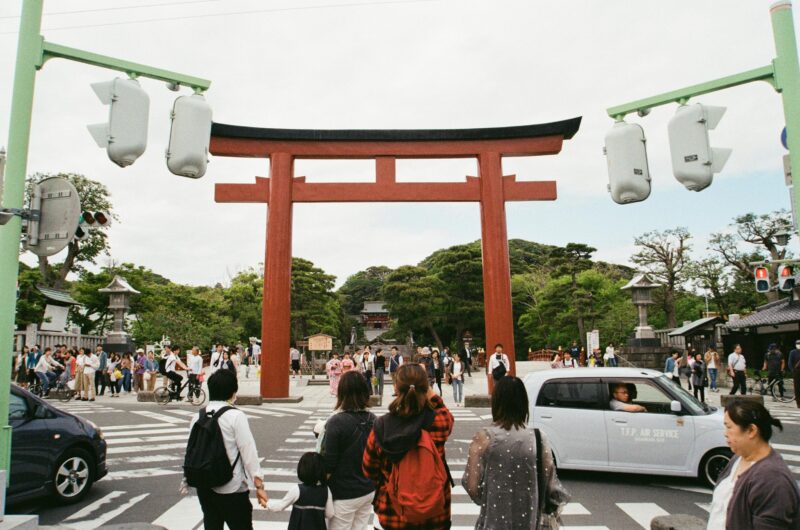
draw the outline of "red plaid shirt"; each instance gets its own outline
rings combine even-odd
[[[375,438],[374,429],[369,435],[363,457],[363,473],[376,484],[376,492],[373,504],[381,525],[386,530],[405,530],[414,529],[437,530],[450,528],[450,522],[451,489],[448,481],[444,493],[445,499],[445,514],[439,518],[428,521],[422,525],[410,525],[401,519],[399,515],[393,510],[386,486],[393,464],[383,452]],[[453,428],[454,418],[439,396],[435,396],[431,399],[436,408],[432,425],[427,429],[443,460],[445,459],[445,444]]]

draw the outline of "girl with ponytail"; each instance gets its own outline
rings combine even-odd
[[[444,446],[452,431],[454,419],[441,398],[430,388],[427,370],[419,364],[411,363],[400,366],[396,372],[394,389],[397,396],[389,407],[389,413],[377,419],[368,439],[363,458],[363,472],[374,482],[376,489],[374,508],[382,527],[387,530],[414,529],[436,530],[450,528],[451,480],[447,471]],[[387,486],[390,476],[406,454],[417,446],[421,439],[423,429],[427,433],[445,469],[436,471],[447,472],[448,481],[436,493],[443,497],[442,510],[424,521],[411,522],[409,517],[404,516],[403,505],[395,506]],[[418,477],[423,480],[431,477]]]

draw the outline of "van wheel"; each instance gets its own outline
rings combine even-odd
[[[71,503],[78,502],[88,493],[93,481],[93,474],[92,470],[93,460],[89,454],[83,449],[75,448],[67,451],[59,460],[55,467],[53,478],[53,491],[58,501],[62,503]]]
[[[706,454],[702,460],[699,469],[698,478],[707,485],[713,488],[716,486],[719,476],[731,460],[733,453],[728,449],[715,449]]]

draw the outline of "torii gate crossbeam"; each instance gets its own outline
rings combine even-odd
[[[263,398],[289,398],[288,353],[290,342],[292,204],[299,202],[480,202],[481,214],[485,331],[487,348],[499,342],[504,344],[514,369],[514,344],[505,201],[556,200],[555,181],[517,181],[514,175],[502,176],[503,156],[535,156],[559,153],[564,139],[570,139],[578,130],[580,117],[559,122],[516,127],[451,130],[397,130],[345,131],[265,129],[213,124],[210,152],[217,156],[270,158],[270,178],[258,177],[253,184],[216,184],[215,202],[268,204],[262,328],[262,365],[260,391]],[[397,183],[394,164],[398,158],[475,158],[478,162],[478,175],[456,183]],[[304,177],[294,177],[295,159],[375,159],[376,178],[374,183],[307,183]]]

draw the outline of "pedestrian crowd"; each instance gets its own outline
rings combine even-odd
[[[386,375],[389,375],[392,385],[394,385],[398,371],[407,361],[395,345],[387,352],[379,347],[373,352],[369,345],[355,350],[353,356],[347,351],[340,357],[339,352],[332,352],[324,370],[329,379],[330,394],[337,397],[339,383],[344,374],[354,371],[363,375],[367,382],[370,395],[383,396]],[[425,369],[430,387],[438,390],[438,395],[443,396],[443,383],[451,385],[454,400],[457,407],[463,406],[463,386],[465,376],[471,377],[473,352],[466,346],[463,351],[452,353],[449,347],[438,348],[434,347],[418,346],[412,361],[421,365]],[[396,397],[396,391],[392,391],[392,397]],[[508,366],[507,355],[504,362]]]
[[[445,445],[453,430],[455,419],[434,387],[437,376],[428,369],[431,362],[402,362],[393,373],[394,398],[381,418],[369,411],[369,399],[375,389],[366,369],[343,368],[344,361],[337,359],[340,372],[336,387],[336,403],[332,415],[316,429],[318,450],[301,455],[297,464],[297,484],[290,487],[282,499],[270,499],[265,490],[255,445],[245,414],[233,407],[237,387],[235,377],[221,371],[208,378],[211,401],[193,420],[184,465],[183,494],[194,486],[204,515],[205,530],[221,530],[226,523],[231,530],[252,529],[252,505],[247,498],[253,488],[259,504],[271,511],[291,510],[288,529],[363,530],[374,512],[381,527],[387,530],[414,529],[445,529],[451,526],[451,492],[456,483],[447,463]],[[496,382],[492,396],[492,425],[477,431],[470,445],[467,468],[460,483],[480,509],[477,529],[556,528],[560,514],[570,497],[559,481],[548,440],[541,432],[528,430],[530,408],[523,381],[507,373]],[[434,352],[422,350],[419,359],[430,358]]]
[[[138,348],[135,352],[109,353],[100,344],[94,348],[71,348],[64,344],[42,348],[38,344],[24,347],[18,354],[12,357],[12,381],[47,398],[53,388],[71,392],[77,400],[92,401],[108,392],[110,398],[141,391],[154,391],[161,376],[163,385],[170,385],[174,393],[179,389],[184,377],[178,371],[186,371],[192,388],[198,388],[202,382],[205,362],[199,348],[194,346],[182,359],[180,347],[164,345],[158,359],[153,352]],[[256,365],[260,351],[255,343],[246,348],[240,344],[228,347],[218,344],[209,351],[207,364],[212,372],[224,368],[234,373],[238,377],[239,371],[245,371],[245,377],[250,377],[250,369]]]
[[[578,347],[577,341],[573,341],[570,347],[565,349],[560,345],[550,358],[551,368],[558,369],[556,368],[601,367],[618,367],[618,360],[614,343],[610,343],[602,354],[600,348],[593,348],[591,353],[587,356],[585,347]]]

